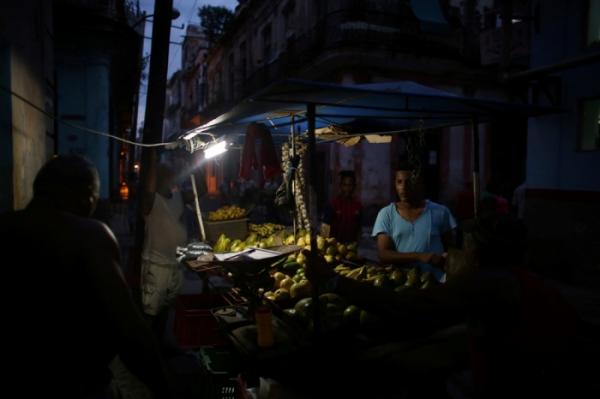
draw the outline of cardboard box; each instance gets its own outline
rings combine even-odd
[[[247,217],[242,219],[238,219],[221,221],[209,221],[205,219],[204,224],[207,241],[213,244],[216,242],[221,234],[225,234],[229,238],[233,240],[237,239],[244,240],[248,234],[248,221]]]

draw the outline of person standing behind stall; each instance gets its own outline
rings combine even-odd
[[[341,276],[321,256],[307,266],[306,274],[310,283],[334,290],[348,301],[381,316],[386,329],[396,329],[401,340],[426,337],[440,329],[466,322],[467,327],[463,350],[469,357],[474,393],[468,396],[480,398],[542,398],[589,397],[589,388],[580,374],[581,367],[587,369],[578,358],[578,336],[581,320],[575,309],[563,296],[555,284],[548,284],[544,278],[527,270],[527,236],[524,224],[509,215],[498,215],[495,211],[495,201],[486,200],[489,205],[466,227],[467,238],[463,250],[451,251],[449,261],[464,263],[469,266],[454,275],[444,284],[439,284],[427,289],[404,290],[399,293],[385,287],[376,287],[369,283]],[[376,373],[381,382],[393,381],[393,393],[400,387],[415,389],[415,394],[423,394],[423,389],[435,386],[435,369],[445,362],[439,335],[434,342],[421,341],[387,347],[385,352],[372,351],[373,364],[357,366],[358,373],[382,366]],[[389,397],[388,393],[374,392],[374,388],[385,390],[385,384],[369,387],[369,397]],[[463,368],[462,356],[451,356],[447,360],[460,360],[455,366]],[[447,387],[447,369],[437,383]],[[414,355],[423,344],[423,356]],[[411,367],[411,359],[417,360],[416,367]],[[431,343],[436,349],[435,356],[431,351]],[[421,397],[438,397],[430,393]],[[402,377],[407,378],[405,385],[400,381]],[[423,387],[423,375],[428,379]]]
[[[372,237],[376,237],[379,260],[383,263],[388,263],[415,266],[419,268],[422,272],[429,271],[439,280],[444,276],[443,268],[445,261],[445,251],[453,239],[453,231],[456,227],[456,222],[447,207],[424,198],[424,184],[420,177],[414,178],[414,167],[407,163],[401,163],[395,170],[395,188],[399,200],[381,209],[378,214],[372,232]]]
[[[356,242],[360,239],[361,219],[361,214],[362,204],[353,196],[356,186],[356,178],[354,172],[349,170],[339,172],[340,186],[339,194],[326,206],[324,213],[323,222],[321,228],[321,234],[325,236],[335,237],[338,242],[347,243]]]
[[[142,201],[142,209],[145,220],[145,233],[142,254],[141,281],[142,301],[143,310],[150,322],[160,343],[166,346],[165,338],[169,309],[174,303],[177,298],[183,282],[183,275],[176,258],[176,246],[184,246],[187,242],[187,231],[183,220],[184,210],[184,203],[182,193],[176,188],[176,174],[170,166],[163,163],[157,164],[155,151],[151,150],[149,167],[146,178]]]
[[[168,386],[162,361],[152,332],[134,303],[120,269],[119,250],[115,237],[109,227],[91,217],[98,199],[100,182],[96,168],[83,157],[72,155],[61,155],[53,158],[42,167],[34,180],[32,200],[24,210],[0,215],[0,249],[5,256],[12,253],[16,260],[3,272],[4,286],[2,290],[6,325],[3,329],[4,348],[1,356],[8,366],[4,372],[3,389],[6,394],[16,397],[99,398],[107,399],[111,397],[109,386],[111,375],[109,364],[117,355],[130,371],[149,387],[157,397],[167,397]]]

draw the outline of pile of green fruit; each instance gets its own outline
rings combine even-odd
[[[392,266],[364,265],[360,267],[353,268],[343,264],[339,264],[333,269],[340,275],[360,281],[371,283],[377,287],[384,287],[393,288],[396,292],[400,292],[405,289],[410,288],[417,288],[426,289],[438,283],[430,272],[421,273],[418,268],[411,268],[407,270]]]
[[[317,235],[316,238],[316,242],[318,251],[328,263],[345,260],[355,262],[359,260],[357,253],[357,242],[347,244],[339,243],[332,237],[327,238]],[[294,237],[292,236],[288,237],[285,242],[286,244],[291,245],[295,244],[309,250],[311,249],[310,234],[305,232],[304,230],[301,230],[294,241]]]
[[[268,223],[261,224],[249,224],[249,230],[251,233],[255,233],[262,238],[266,238],[270,236],[275,234],[280,231],[285,230],[285,226],[280,224]]]
[[[348,304],[346,300],[337,294],[333,293],[324,293],[319,296],[319,304],[321,325],[323,332],[333,332],[341,328],[364,327],[372,325],[379,321],[377,317],[363,309],[351,304]],[[292,307],[284,309],[284,314],[296,322],[305,326],[310,332],[313,328],[313,321],[314,311],[313,298],[307,297],[301,299]]]
[[[263,297],[284,309],[284,313],[312,330],[312,286],[305,275],[305,271],[307,260],[305,255],[300,251],[289,255],[283,263],[275,264],[271,271],[273,286],[259,290]],[[273,224],[250,225],[250,234],[243,240],[232,240],[222,234],[213,247],[214,252],[238,252],[250,247],[266,248],[279,245],[295,245],[307,250],[311,250],[310,235],[305,229],[300,229],[295,236],[291,233]],[[341,327],[369,325],[377,319],[366,311],[348,303],[338,295],[333,293],[324,293],[319,296],[321,310],[320,315],[324,332],[333,331]],[[352,269],[341,261],[359,262],[356,243],[345,244],[337,242],[335,238],[327,238],[317,235],[316,243],[319,254],[323,256],[326,261],[332,265],[340,261],[338,268]],[[340,270],[341,274],[345,274],[345,270]]]
[[[277,271],[272,274],[274,285],[270,290],[264,292],[264,297],[269,300],[284,308],[284,312],[288,317],[312,330],[312,315],[313,309],[311,296],[312,292],[312,286],[305,276],[306,258],[302,252],[289,255],[285,262],[276,267]],[[333,293],[324,293],[319,296],[320,310],[320,315],[323,331],[330,332],[343,327],[368,325],[376,321],[375,317],[366,311],[346,302],[342,297]]]
[[[230,220],[242,218],[247,214],[246,210],[237,206],[233,205],[229,205],[222,207],[215,211],[208,213],[208,221],[217,221]]]
[[[281,239],[273,235],[262,239],[258,237],[256,233],[251,233],[243,240],[237,239],[233,240],[222,233],[213,247],[213,251],[217,253],[222,252],[240,252],[249,247],[266,248],[281,245]]]
[[[239,252],[249,247],[266,248],[282,245],[297,245],[307,250],[311,250],[310,239],[310,234],[303,229],[299,230],[295,237],[293,233],[280,228],[284,226],[270,223],[257,225],[251,224],[250,227],[251,233],[243,240],[238,239],[233,240],[222,233],[213,247],[213,252]],[[327,238],[317,235],[316,242],[319,253],[324,256],[325,260],[329,263],[345,260],[350,261],[356,261],[358,260],[356,243],[345,244],[339,243],[333,238]],[[273,233],[266,235],[266,233],[273,231]]]

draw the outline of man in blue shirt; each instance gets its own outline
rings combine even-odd
[[[443,268],[445,263],[446,249],[451,242],[456,223],[448,208],[424,198],[423,182],[418,177],[415,179],[411,165],[403,163],[395,170],[395,185],[398,201],[390,204],[379,211],[373,229],[372,236],[377,238],[377,246],[379,258],[382,263],[391,263],[417,267],[423,272],[430,271],[439,282],[444,275]]]

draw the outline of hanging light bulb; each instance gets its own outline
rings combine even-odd
[[[227,142],[224,140],[223,140],[211,143],[204,149],[204,153],[205,159],[209,159],[221,154],[227,151]]]
[[[215,137],[212,133],[206,132],[199,132],[195,129],[190,131],[179,137],[176,143],[180,146],[184,147],[188,152],[193,153],[199,150],[203,150],[207,148],[213,144],[217,142]],[[206,136],[210,137],[210,141],[206,141],[201,138]]]
[[[189,137],[183,137],[183,142],[185,147],[188,152],[193,153],[197,151],[206,147],[207,143],[201,139],[199,135],[193,135]]]

